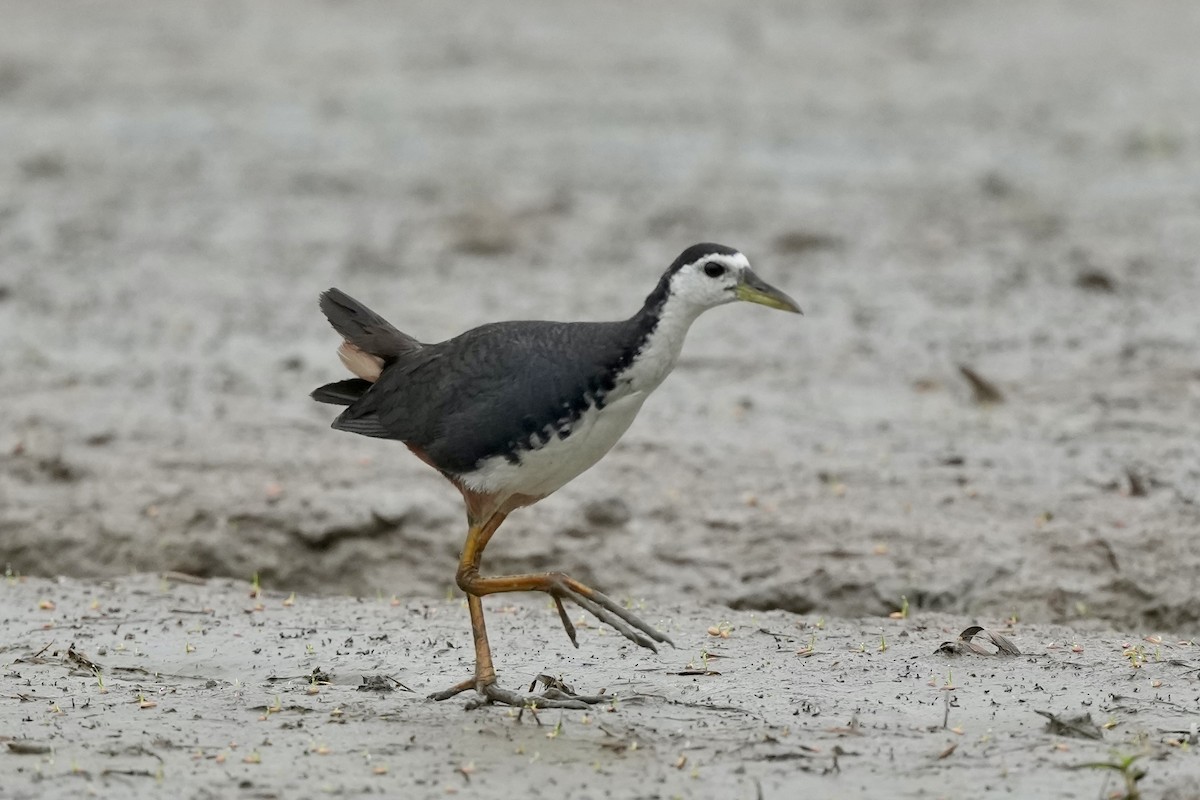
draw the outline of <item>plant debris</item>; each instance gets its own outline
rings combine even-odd
[[[956,655],[1009,656],[1016,656],[1021,654],[1019,648],[1009,639],[1003,635],[979,626],[970,626],[962,631],[956,641],[943,642],[936,650],[937,654]],[[996,646],[994,651],[975,641],[978,637]]]
[[[1034,712],[1048,719],[1046,727],[1048,732],[1055,735],[1096,740],[1103,740],[1103,731],[1092,719],[1090,714],[1086,712],[1074,716],[1060,715],[1047,711],[1036,709]]]
[[[372,675],[368,676],[362,676],[362,683],[357,687],[357,691],[364,692],[376,692],[387,693],[395,691],[394,681],[390,677],[383,675]]]
[[[981,405],[998,404],[1004,402],[1004,395],[992,382],[984,378],[972,368],[964,364],[960,364],[958,368],[960,372],[970,385],[974,402]]]

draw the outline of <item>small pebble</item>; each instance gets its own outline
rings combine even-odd
[[[632,518],[632,513],[627,503],[619,497],[612,497],[590,502],[584,506],[583,512],[585,518],[588,523],[599,526],[617,527],[625,524]]]

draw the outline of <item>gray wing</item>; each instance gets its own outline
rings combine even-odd
[[[603,403],[604,395],[613,388],[612,373],[631,358],[636,336],[627,323],[508,322],[482,326],[442,343],[427,346],[387,367],[373,387],[335,422],[335,427],[368,435],[399,439],[419,449],[435,465],[447,473],[470,473],[483,458],[500,455],[515,459],[515,447],[527,445],[532,436],[543,442],[559,427],[575,419],[593,402]]]

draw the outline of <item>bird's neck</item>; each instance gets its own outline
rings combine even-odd
[[[641,310],[631,321],[637,328],[641,341],[627,374],[632,388],[637,391],[648,392],[657,387],[673,368],[679,356],[687,333],[692,324],[704,309],[671,294],[657,289],[650,296]]]

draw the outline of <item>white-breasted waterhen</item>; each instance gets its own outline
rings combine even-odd
[[[465,501],[469,528],[457,572],[457,584],[467,595],[476,655],[474,676],[430,697],[441,700],[473,688],[487,701],[523,706],[529,699],[497,685],[480,598],[493,593],[541,591],[553,597],[566,632],[577,647],[576,633],[561,601],[574,602],[634,642],[652,650],[670,639],[606,596],[561,573],[483,577],[480,571],[482,551],[510,512],[543,499],[595,464],[626,431],[645,400],[674,367],[689,327],[702,311],[740,299],[799,314],[800,309],[790,297],[758,278],[741,252],[721,245],[704,243],[687,248],[668,268],[639,311],[629,319],[613,322],[514,321],[485,324],[439,344],[422,344],[336,288],[321,294],[320,308],[343,340],[337,355],[356,377],[324,386],[311,393],[314,400],[348,407],[333,422],[333,429],[400,441],[457,487]],[[535,700],[539,706],[579,707],[600,700],[550,690]]]

